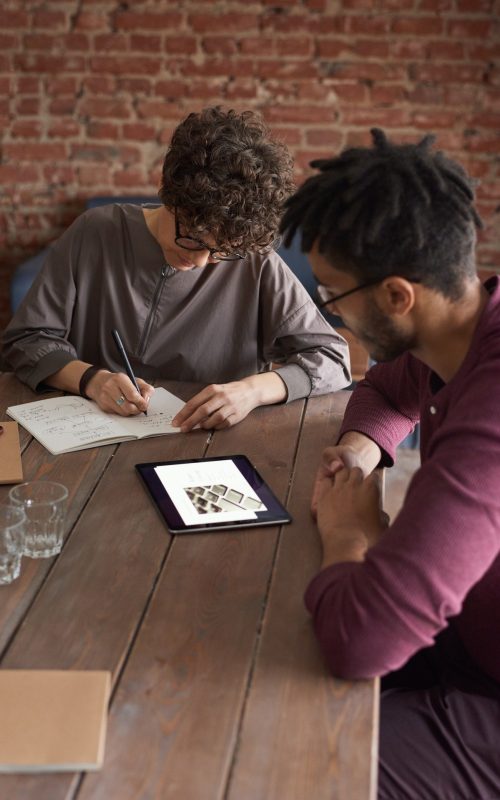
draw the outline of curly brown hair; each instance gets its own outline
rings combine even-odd
[[[285,145],[272,139],[261,118],[251,111],[238,112],[215,106],[188,115],[175,130],[163,163],[161,187],[159,193],[162,203],[171,210],[176,209],[180,220],[191,236],[208,231],[220,248],[234,249],[245,252],[262,250],[270,246],[276,237],[284,203],[294,189],[292,159]]]

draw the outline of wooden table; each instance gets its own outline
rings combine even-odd
[[[43,560],[23,559],[21,579],[0,589],[0,648],[2,668],[104,669],[112,672],[113,684],[104,767],[97,773],[0,776],[1,800],[351,800],[375,798],[378,702],[377,682],[347,682],[333,679],[326,670],[303,601],[303,593],[320,560],[319,540],[308,511],[311,486],[321,450],[335,435],[349,393],[341,392],[324,397],[258,409],[235,428],[211,434],[203,431],[148,439],[53,456],[21,429],[25,480],[40,478],[63,482],[69,488],[70,502],[64,551],[57,557]],[[246,453],[293,515],[291,526],[170,537],[134,471],[135,462],[241,453]],[[9,374],[0,375],[0,419],[6,419],[6,406],[35,399],[35,395]],[[194,388],[168,383],[167,387],[187,400]],[[0,487],[0,501],[4,499],[9,487]]]

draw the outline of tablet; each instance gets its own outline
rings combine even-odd
[[[216,530],[283,524],[291,522],[291,517],[244,454],[220,457],[135,464],[136,468],[171,533],[176,534],[205,532]]]

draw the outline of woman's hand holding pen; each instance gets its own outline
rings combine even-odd
[[[129,377],[123,373],[113,373],[103,369],[96,373],[88,383],[86,389],[87,396],[96,402],[101,409],[109,413],[114,413],[124,416],[131,416],[146,412],[151,397],[154,392],[154,387],[139,378],[136,379],[141,393],[137,391]]]

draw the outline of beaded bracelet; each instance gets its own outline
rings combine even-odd
[[[102,370],[102,368],[97,366],[92,365],[85,370],[82,375],[79,382],[79,394],[83,397],[89,399],[86,393],[86,388],[88,384],[93,377],[96,373]]]

